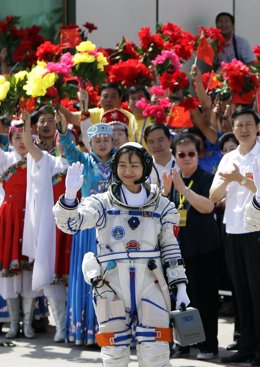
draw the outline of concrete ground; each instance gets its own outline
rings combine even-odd
[[[52,341],[55,329],[52,317],[50,317],[50,323],[48,327],[48,332],[44,334],[37,334],[37,338],[31,340],[20,338],[13,340],[15,347],[0,347],[0,367],[64,367],[81,366],[95,367],[102,366],[99,349],[96,347],[90,347],[76,346],[73,344],[57,344]],[[181,367],[191,367],[199,366],[212,367],[218,365],[223,365],[220,361],[221,357],[230,353],[225,350],[226,346],[232,342],[233,326],[233,319],[229,317],[219,319],[219,358],[208,362],[204,362],[196,360],[197,349],[192,348],[190,357],[183,359],[171,359],[172,366]],[[132,350],[131,360],[128,367],[138,367],[137,357],[134,350]],[[0,342],[4,341],[4,332],[0,336]],[[248,364],[237,364],[234,366],[251,366]],[[3,331],[6,332],[8,328],[4,328]]]

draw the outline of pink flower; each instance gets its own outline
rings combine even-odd
[[[171,104],[169,98],[166,98],[162,99],[158,99],[158,103],[161,107],[165,109],[170,107]]]
[[[171,66],[170,67],[172,72],[176,72],[175,71],[180,69],[181,65],[180,63],[180,59],[176,54],[174,51],[167,50],[163,50],[160,55],[157,56],[152,62],[153,65],[162,65],[167,62],[167,67]]]
[[[136,102],[136,107],[143,109],[145,109],[148,104],[146,99],[144,98],[142,98]]]
[[[154,86],[150,88],[150,90],[151,94],[159,96],[165,96],[165,92],[162,87],[161,85],[157,86]]]
[[[55,63],[51,62],[47,63],[46,67],[49,72],[53,72],[57,74],[61,74],[66,77],[70,75],[72,67],[73,67],[72,55],[70,53],[66,53],[60,57],[60,62]]]

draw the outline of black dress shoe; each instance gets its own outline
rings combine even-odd
[[[226,348],[227,351],[237,351],[238,349],[238,342],[236,341],[233,343],[228,345]]]
[[[234,354],[230,356],[226,357],[222,357],[221,360],[222,363],[239,363],[251,361],[254,357],[253,355],[248,355],[237,352],[237,353]]]

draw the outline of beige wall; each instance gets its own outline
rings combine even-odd
[[[123,35],[136,42],[137,42],[137,33],[142,26],[150,26],[153,31],[155,30],[156,15],[156,0],[76,0],[76,21],[78,25],[83,25],[86,21],[94,23],[99,29],[89,36],[89,39],[99,46],[106,47],[114,47],[116,42],[120,41]],[[233,0],[158,0],[159,4],[159,23],[173,22],[194,33],[198,31],[198,25],[211,26],[215,26],[214,22],[216,14],[222,11],[232,12],[233,8]],[[260,23],[259,19],[260,9],[260,0],[235,0],[236,33],[247,38],[252,46],[260,43]]]

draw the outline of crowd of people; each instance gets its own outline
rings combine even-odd
[[[62,105],[54,107],[44,105],[32,113],[22,110],[21,115],[9,119],[1,117],[0,181],[0,323],[10,325],[5,337],[12,340],[22,333],[25,338],[34,338],[37,331],[36,321],[47,316],[50,306],[56,325],[55,342],[70,342],[79,345],[99,344],[104,366],[128,366],[131,345],[136,347],[139,363],[144,366],[170,366],[170,357],[189,355],[189,346],[183,347],[173,343],[170,319],[171,310],[190,305],[199,310],[205,333],[205,341],[198,344],[198,359],[207,361],[218,357],[218,325],[220,280],[224,278],[232,291],[238,342],[234,347],[237,352],[221,360],[226,363],[250,362],[254,366],[260,366],[260,296],[259,250],[260,228],[260,163],[259,118],[256,104],[234,104],[231,96],[222,99],[213,89],[209,94],[202,81],[202,73],[198,65],[192,65],[190,74],[200,105],[188,113],[192,127],[176,129],[145,116],[136,104],[140,99],[153,100],[148,88],[142,85],[130,87],[124,96],[118,83],[105,83],[100,88],[99,106],[88,109],[88,95],[85,89],[79,89],[79,110],[73,113]],[[215,20],[227,43],[217,62],[238,59],[248,65],[255,60],[246,40],[234,34],[234,17],[227,13],[220,13]],[[183,95],[170,92],[169,96],[173,104],[178,104]],[[122,100],[128,103],[128,109],[122,108]]]

